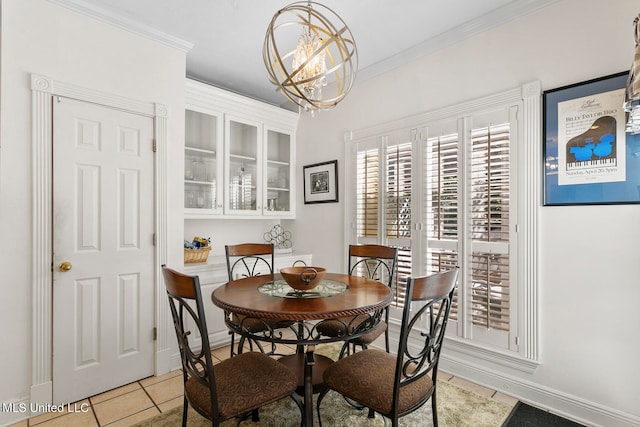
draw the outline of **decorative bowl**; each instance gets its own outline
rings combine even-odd
[[[280,269],[280,273],[289,286],[294,289],[300,291],[306,291],[315,288],[321,281],[326,271],[325,268],[309,266],[301,266],[299,267],[289,267]]]

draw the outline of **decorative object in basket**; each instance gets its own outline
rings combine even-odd
[[[185,240],[184,245],[184,264],[197,263],[206,263],[211,249],[210,243],[211,239],[210,238],[196,237],[190,242]]]
[[[302,266],[300,267],[288,267],[280,269],[280,272],[283,278],[291,288],[300,291],[306,291],[315,288],[320,282],[324,276],[326,269],[321,267]]]

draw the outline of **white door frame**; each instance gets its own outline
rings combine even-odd
[[[32,240],[33,255],[32,262],[32,360],[31,403],[52,403],[53,396],[52,359],[52,294],[53,275],[52,270],[52,147],[52,103],[55,95],[102,105],[154,118],[154,138],[156,142],[156,151],[154,167],[155,195],[155,221],[156,251],[154,265],[155,306],[157,335],[155,361],[155,373],[168,371],[168,362],[163,355],[167,353],[168,347],[167,333],[168,315],[165,293],[162,287],[160,266],[167,261],[167,215],[168,209],[166,172],[168,168],[167,149],[167,106],[155,103],[143,102],[58,81],[42,75],[31,74],[32,105],[32,200],[33,206],[32,229],[33,233]]]

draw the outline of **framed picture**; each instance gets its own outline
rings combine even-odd
[[[543,95],[544,114],[543,119],[543,150],[544,206],[640,203],[640,135],[625,134],[626,116],[623,106],[628,73],[624,72],[547,91]]]
[[[304,204],[338,202],[338,185],[337,160],[309,165],[303,167],[304,191]]]

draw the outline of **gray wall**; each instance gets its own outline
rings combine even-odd
[[[546,401],[541,403],[593,424],[630,425],[640,422],[640,371],[638,367],[640,314],[637,306],[640,296],[640,205],[540,207],[539,218],[540,258],[539,293],[541,365],[531,374],[507,371],[506,375],[521,384],[520,389],[503,391]],[[299,180],[303,165],[336,159],[344,166],[345,146],[342,134],[348,130],[361,129],[510,89],[538,79],[546,90],[630,69],[634,49],[632,22],[639,11],[639,2],[624,0],[563,0],[518,19],[365,81],[358,80],[352,92],[334,110],[301,117],[298,135]],[[334,268],[344,268],[345,252],[343,209],[349,198],[344,192],[344,171],[341,167],[341,194],[339,204],[305,205],[298,199],[298,218],[291,227],[300,249],[313,253],[315,264]],[[607,233],[582,233],[594,223],[607,223]],[[481,370],[493,369],[470,357],[467,363]],[[488,383],[486,378],[463,372],[472,380]]]

